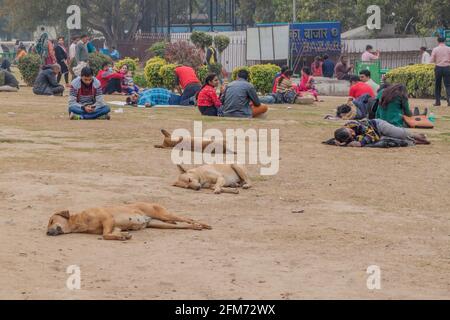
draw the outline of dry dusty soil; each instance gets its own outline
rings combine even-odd
[[[450,107],[437,110],[437,129],[427,132],[434,145],[392,150],[343,149],[321,145],[322,141],[332,136],[339,123],[321,119],[345,98],[328,98],[318,106],[273,106],[267,119],[248,121],[201,118],[195,109],[125,109],[124,114],[113,114],[113,121],[86,122],[68,121],[66,110],[67,98],[34,97],[29,88],[23,88],[19,94],[0,94],[0,299],[343,299],[441,299],[450,298]],[[153,145],[161,142],[160,128],[193,130],[193,120],[203,120],[203,128],[235,128],[280,129],[281,141],[280,170],[277,176],[260,177],[258,165],[249,167],[255,188],[236,195],[213,195],[210,191],[194,192],[170,187],[177,176],[177,169],[171,162],[170,151],[153,149]],[[56,211],[66,209],[75,212],[93,207],[127,203],[144,201],[160,203],[174,213],[194,218],[213,225],[214,230],[204,232],[147,230],[135,233],[130,242],[103,241],[96,235],[70,235],[53,238],[45,236],[48,219]],[[72,265],[80,266],[82,281],[80,291],[71,291],[66,288],[67,268]],[[381,290],[367,290],[367,268],[374,265],[381,268]],[[431,101],[413,100],[413,107],[430,105]]]

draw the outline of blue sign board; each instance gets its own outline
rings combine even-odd
[[[324,53],[341,53],[341,22],[314,22],[312,23],[298,23],[290,25],[290,44],[292,55],[314,55]]]

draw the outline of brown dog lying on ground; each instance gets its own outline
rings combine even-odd
[[[155,145],[155,148],[166,149],[173,149],[184,141],[185,143],[187,138],[187,144],[191,146],[191,150],[195,152],[196,143],[201,143],[202,147],[202,151],[205,151],[207,147],[213,144],[217,144],[223,146],[223,153],[225,154],[229,152],[234,153],[227,149],[227,145],[225,141],[204,140],[200,138],[190,138],[180,137],[172,138],[172,135],[166,130],[162,129],[161,132],[164,136],[164,140],[162,145]]]
[[[237,165],[207,165],[196,168],[195,169],[187,170],[180,165],[177,165],[181,173],[177,181],[172,186],[199,191],[202,189],[213,189],[215,194],[228,193],[239,194],[239,190],[237,188],[241,187],[244,189],[248,189],[252,187],[249,177],[244,167]]]
[[[91,209],[74,215],[70,215],[69,211],[62,211],[52,216],[49,222],[47,236],[55,236],[73,233],[82,233],[102,235],[104,240],[117,240],[122,241],[129,240],[133,237],[127,231],[138,231],[147,228],[197,230],[211,229],[211,227],[193,220],[179,217],[168,213],[164,208],[158,205],[146,203],[138,203],[115,207]],[[181,226],[175,225],[179,222],[188,224],[185,226]],[[164,223],[154,223],[155,219]]]

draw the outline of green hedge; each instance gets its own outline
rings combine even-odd
[[[128,66],[128,70],[132,72],[134,74],[138,68],[139,63],[139,59],[134,59],[127,57],[126,58],[119,61],[115,63],[115,66],[118,70],[122,68],[123,65],[127,65]]]
[[[102,68],[103,63],[107,62],[111,64],[113,64],[112,58],[108,56],[101,53],[91,53],[89,56],[88,63],[90,68],[94,71],[94,75],[98,75],[97,74]]]
[[[429,65],[420,64],[397,68],[390,71],[386,74],[386,79],[388,83],[395,84],[402,84],[406,85],[408,91],[411,96],[417,98],[427,98],[434,97],[435,84],[435,80],[434,65]]]
[[[18,67],[22,77],[27,85],[29,86],[33,86],[36,79],[39,73],[41,64],[41,59],[39,55],[35,54],[28,54],[21,59],[19,60]]]
[[[162,67],[166,65],[167,63],[164,59],[157,57],[156,57],[149,60],[148,61],[145,67],[144,72],[145,77],[150,88],[155,88],[162,87],[163,85],[163,79],[160,75],[160,71]]]
[[[175,64],[167,64],[163,66],[162,66],[159,72],[159,75],[162,79],[162,86],[167,89],[171,90],[175,89],[176,85],[176,77],[175,70],[178,66]]]
[[[265,64],[261,65],[256,65],[249,67],[239,67],[233,70],[232,76],[232,80],[237,80],[237,74],[240,70],[244,69],[249,71],[250,75],[250,81],[255,87],[258,92],[264,95],[272,92],[273,86],[273,81],[275,77],[281,70],[281,68],[275,65],[271,64]]]

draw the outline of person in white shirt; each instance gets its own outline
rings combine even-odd
[[[79,41],[80,40],[79,37],[74,37],[73,39],[72,37],[72,42],[69,49],[69,56],[70,60],[73,60],[75,58],[76,54],[76,50],[77,44]]]
[[[427,48],[426,47],[422,47],[420,48],[421,56],[421,64],[430,64],[431,62],[431,55],[427,52]]]
[[[378,51],[374,52],[373,48],[370,44],[366,47],[366,51],[363,53],[361,58],[362,62],[372,62],[380,59],[380,52]]]

